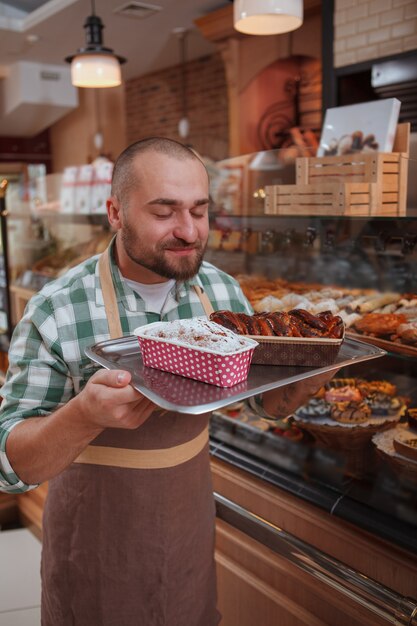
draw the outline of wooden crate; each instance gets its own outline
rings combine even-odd
[[[265,214],[337,215],[376,216],[380,215],[399,216],[406,214],[407,182],[410,124],[400,124],[397,129],[393,153],[360,153],[342,156],[316,157],[303,157],[296,159],[296,185],[266,186]]]
[[[265,213],[271,215],[338,215],[369,216],[375,210],[377,197],[377,189],[375,183],[358,183],[324,182],[323,183],[311,184],[282,185],[266,186],[265,191]]]

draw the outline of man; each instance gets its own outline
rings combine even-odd
[[[88,260],[45,287],[31,299],[14,335],[9,355],[10,367],[2,393],[4,398],[0,420],[0,488],[11,493],[23,492],[48,479],[49,489],[44,515],[42,563],[42,626],[214,626],[217,622],[214,559],[214,507],[210,477],[207,432],[208,415],[198,416],[162,412],[130,385],[130,374],[124,371],[109,371],[95,367],[83,353],[86,347],[111,337],[131,334],[137,326],[158,321],[204,315],[200,287],[216,309],[252,312],[236,281],[203,260],[209,230],[208,213],[209,198],[207,173],[200,159],[182,144],[158,137],[134,143],[121,154],[114,167],[112,194],[107,203],[108,219],[116,234],[108,252]]]
[[[44,514],[42,562],[42,626],[213,626],[219,623],[216,601],[214,558],[214,508],[209,463],[207,428],[208,417],[162,412],[131,386],[128,371],[108,371],[94,366],[84,354],[85,348],[105,339],[131,334],[136,327],[150,322],[204,315],[201,287],[215,308],[251,313],[251,308],[234,279],[202,260],[208,237],[208,177],[200,158],[181,144],[167,139],[153,138],[134,143],[121,154],[114,167],[112,194],[107,203],[109,223],[117,233],[108,251],[81,264],[34,295],[15,331],[9,354],[10,368],[2,393],[4,399],[0,416],[0,489],[13,493],[23,492],[46,480],[50,481]],[[288,414],[322,383],[320,379],[313,389],[293,385],[263,399],[255,398],[254,408],[264,417]]]

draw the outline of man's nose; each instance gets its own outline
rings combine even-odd
[[[188,243],[192,243],[196,241],[198,235],[196,226],[193,219],[191,215],[181,216],[178,220],[173,232],[174,236],[177,238],[187,242]]]

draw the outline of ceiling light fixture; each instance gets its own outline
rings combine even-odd
[[[92,15],[87,18],[84,24],[86,32],[86,47],[79,49],[75,55],[70,56],[65,59],[66,62],[71,63],[71,76],[72,84],[77,87],[100,88],[117,86],[121,84],[121,74],[120,65],[124,63],[126,59],[122,57],[115,55],[112,49],[103,46],[102,31],[104,27],[101,19],[95,13],[95,5],[94,0],[91,0]]]
[[[234,0],[234,25],[235,29],[242,33],[256,35],[267,35],[282,34],[296,29],[302,25],[303,21],[303,4],[302,0]]]

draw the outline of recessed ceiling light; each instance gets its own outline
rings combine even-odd
[[[134,17],[139,19],[143,19],[152,15],[162,10],[161,6],[133,0],[130,1],[116,8],[113,12],[120,15],[130,17]]]

